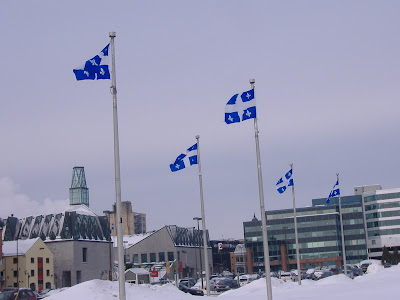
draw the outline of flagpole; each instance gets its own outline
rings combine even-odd
[[[125,265],[124,260],[122,224],[121,209],[121,196],[120,173],[119,143],[118,130],[117,102],[116,76],[115,65],[115,54],[114,39],[116,36],[116,32],[109,32],[110,42],[112,57],[112,70],[111,77],[112,83],[111,90],[113,97],[113,114],[114,136],[114,153],[115,175],[116,208],[116,220],[117,240],[118,262],[118,270],[119,292],[119,300],[126,300],[125,289]]]
[[[298,274],[298,284],[301,285],[301,272],[300,261],[299,250],[298,235],[297,224],[296,207],[295,200],[294,183],[292,186],[293,210],[294,222],[295,235],[296,249],[296,255]],[[293,174],[293,163],[290,163],[290,166]]]
[[[346,263],[347,265],[346,259],[345,246],[344,231],[342,214],[341,205],[341,200],[340,191],[339,194],[339,210],[341,229],[341,234],[342,246],[342,250],[344,269],[344,273],[347,277],[347,268]],[[339,182],[339,173],[337,173],[337,182]]]
[[[198,135],[196,136],[197,142],[197,158],[198,162],[199,178],[200,192],[201,204],[202,224],[203,236],[204,258],[206,277],[206,282],[207,296],[210,296],[210,274],[208,258],[207,243],[207,238],[206,227],[205,218],[204,205],[203,196],[202,175],[201,169],[200,154],[200,147],[199,142],[200,136]],[[204,274],[201,274],[201,279],[203,275]]]
[[[260,154],[259,143],[259,134],[257,120],[257,116],[254,120],[254,124],[255,138],[256,148],[257,164],[258,174],[259,194],[260,202],[261,218],[263,239],[264,259],[264,263],[266,279],[267,295],[267,300],[272,300],[272,292],[270,271],[270,267],[269,252],[267,232],[266,223],[266,217],[264,205],[264,199],[263,186],[262,175]],[[251,88],[254,90],[255,79],[250,79]]]

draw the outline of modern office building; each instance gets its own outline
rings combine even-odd
[[[341,237],[341,227],[338,202],[338,198],[332,198],[330,203],[326,204],[326,199],[312,199],[312,207],[297,208],[297,220],[300,260],[302,268],[333,265],[339,266],[343,265],[343,257]],[[269,250],[271,270],[284,270],[297,269],[295,236],[294,227],[293,209],[266,211]],[[347,263],[357,263],[367,258],[367,248],[361,195],[341,197],[343,222]],[[252,221],[244,222],[245,243],[248,254],[248,273],[264,271],[264,261],[261,222],[254,217]]]
[[[363,200],[365,207],[365,221],[368,238],[367,240],[368,248],[368,254],[369,258],[381,259],[382,255],[382,250],[385,245],[391,252],[395,248],[400,249],[400,188],[380,190],[364,191],[363,196]]]

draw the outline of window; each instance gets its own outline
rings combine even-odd
[[[32,277],[36,275],[34,275],[34,270],[31,270],[31,275]]]
[[[50,263],[49,258],[46,258],[46,263]]]
[[[82,255],[83,262],[87,262],[87,248],[82,248],[82,254],[83,256]]]
[[[34,258],[32,256],[31,260],[31,263],[34,263]]]
[[[150,262],[156,262],[156,253],[150,253]]]
[[[18,277],[18,271],[13,271],[13,273],[14,277]]]
[[[50,270],[46,270],[46,276],[50,276]]]
[[[77,283],[77,284],[81,283],[81,271],[76,271]]]
[[[133,263],[138,264],[139,263],[138,254],[134,254],[133,257]]]
[[[168,261],[173,261],[174,259],[174,252],[168,252]]]
[[[123,259],[125,259],[125,263],[130,263],[130,255],[129,254],[125,254],[125,258]]]
[[[141,262],[143,263],[147,263],[147,253],[143,254],[141,254]]]
[[[163,252],[159,252],[159,262],[164,262],[165,260],[165,253]]]
[[[16,257],[13,258],[13,263],[16,264],[18,263],[18,258]]]

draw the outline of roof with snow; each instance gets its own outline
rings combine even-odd
[[[31,239],[12,241],[4,241],[2,251],[3,249],[3,256],[16,256],[18,252],[18,255],[25,255],[39,239],[40,238],[34,238],[36,239]]]
[[[134,273],[138,275],[146,275],[150,274],[146,269],[142,268],[130,268],[125,271],[125,273],[130,272]]]
[[[5,221],[5,226],[3,229],[3,241],[10,241],[18,239],[23,240],[39,237],[45,242],[57,240],[80,240],[105,241],[109,241],[109,228],[108,221],[106,216],[98,216],[85,205],[73,205],[61,212],[52,214],[33,216],[19,219],[15,217],[8,217]]]

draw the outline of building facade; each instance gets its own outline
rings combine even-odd
[[[381,259],[383,246],[386,246],[391,252],[395,248],[400,249],[400,188],[392,189],[369,191],[363,193],[363,200],[365,207],[365,220],[368,238],[367,242],[368,246],[368,256],[372,259]]]
[[[186,228],[170,225],[149,233],[131,236],[124,236],[125,260],[128,267],[142,267],[148,270],[154,270],[169,269],[170,272],[165,276],[172,279],[176,272],[180,278],[187,277],[193,277],[198,278],[203,270],[205,272],[203,240],[203,233],[193,228]],[[211,247],[207,231],[207,242],[208,246],[207,253],[210,270],[212,270],[213,261]],[[114,237],[114,245],[116,245],[116,238]]]
[[[40,291],[44,289],[54,288],[54,259],[53,254],[47,246],[39,237],[32,239],[9,241],[4,242],[3,252],[4,256],[3,263],[0,267],[0,273],[3,280],[0,284],[0,288],[9,287],[30,288],[35,291]]]
[[[299,246],[301,268],[332,265],[341,266],[343,262],[340,219],[338,203],[338,198],[333,198],[328,206],[325,202],[326,199],[313,199],[313,207],[296,208]],[[266,212],[270,261],[271,270],[288,270],[297,268],[293,208]],[[367,258],[367,248],[362,203],[362,196],[356,196],[341,197],[343,222],[347,263],[355,263]],[[262,238],[261,221],[254,218],[249,222],[244,222],[245,243],[248,253],[249,271],[256,272],[264,271],[263,239]]]
[[[129,201],[122,201],[121,204],[121,209],[122,227],[123,235],[128,235],[141,234],[146,233],[146,214],[141,213],[133,212],[132,207],[132,203]],[[116,206],[114,203],[112,211],[104,211],[103,213],[107,216],[111,230],[111,236],[117,236],[116,229]]]

